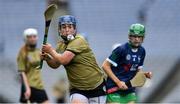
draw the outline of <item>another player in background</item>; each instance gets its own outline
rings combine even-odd
[[[20,102],[25,103],[29,100],[32,104],[33,102],[40,103],[48,103],[48,98],[43,86],[43,83],[41,77],[41,70],[36,67],[39,66],[40,62],[40,50],[36,48],[38,37],[38,33],[36,29],[32,28],[27,28],[29,29],[24,30],[24,39],[25,43],[21,48],[18,54],[17,61],[18,66],[18,70],[21,76],[22,80],[21,94],[20,98]]]
[[[69,82],[70,88],[70,103],[79,103],[83,104],[92,103],[101,103],[101,104],[105,103],[105,91],[103,90],[104,84],[104,75],[97,63],[94,55],[86,40],[79,34],[77,34],[76,21],[75,16],[65,15],[66,16],[61,16],[59,19],[59,35],[61,36],[63,40],[58,43],[57,48],[55,51],[50,44],[43,45],[42,51],[46,53],[42,55],[47,62],[49,66],[53,68],[58,68],[61,64],[65,67],[67,74]]]
[[[145,57],[145,50],[141,45],[143,42],[145,35],[145,28],[143,25],[139,24],[133,24],[130,26],[129,33],[129,42],[126,43],[121,45],[114,49],[112,53],[104,62],[102,66],[105,72],[107,73],[108,77],[106,83],[107,93],[107,103],[135,103],[137,100],[136,89],[133,87],[128,88],[125,83],[125,82],[130,80],[135,76],[138,71],[143,69],[143,65]],[[119,90],[115,92],[111,93],[109,93],[111,89],[112,88],[117,86],[118,88],[119,86]],[[145,74],[147,78],[151,78],[152,75],[151,72],[147,72],[143,73]]]

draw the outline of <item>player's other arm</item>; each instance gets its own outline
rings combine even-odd
[[[142,57],[142,59],[139,64],[137,69],[139,70],[137,71],[143,71],[143,70],[144,66],[143,68],[144,64],[144,60],[146,55],[146,53],[145,49],[144,49]],[[150,72],[144,72],[144,74],[146,77],[147,78],[151,79],[152,77],[152,72],[148,71]]]
[[[23,52],[21,51],[20,51],[17,58],[18,71],[20,74],[21,80],[23,85],[25,89],[25,93],[24,94],[26,99],[29,99],[31,95],[31,91],[28,81],[25,71],[26,69],[26,64],[23,56]]]
[[[20,72],[20,77],[21,75],[22,82],[25,88],[25,94],[24,92],[26,99],[29,99],[31,95],[31,90],[28,82],[27,77],[25,73],[26,72]]]
[[[124,89],[124,90],[128,88],[125,83],[125,82],[122,81],[118,79],[112,71],[111,67],[111,63],[106,60],[103,62],[102,69],[103,67],[103,69],[106,73],[116,84],[120,89]]]

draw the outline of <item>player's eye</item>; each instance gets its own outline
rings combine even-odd
[[[66,27],[67,26],[62,26],[62,29],[65,29]]]
[[[68,25],[68,27],[70,30],[73,26],[72,25]]]

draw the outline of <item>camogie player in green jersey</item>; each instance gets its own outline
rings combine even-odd
[[[43,86],[43,83],[41,77],[41,70],[39,70],[35,67],[39,66],[40,62],[40,50],[36,48],[37,41],[38,37],[37,36],[38,34],[36,29],[33,28],[29,28],[24,31],[24,39],[25,43],[21,48],[18,54],[17,59],[18,70],[20,74],[22,79],[22,83],[20,101],[22,103],[26,103],[29,101],[32,103],[36,102],[37,103],[48,103],[48,98]]]
[[[67,74],[70,86],[70,103],[105,103],[105,92],[103,88],[104,88],[104,75],[97,63],[94,55],[86,40],[79,34],[77,34],[76,29],[76,20],[74,16],[68,15],[64,15],[66,16],[61,16],[59,19],[59,33],[63,40],[63,41],[58,42],[56,50],[55,48],[54,50],[50,44],[43,45],[42,51],[46,53],[41,55],[43,56],[45,61],[46,60],[49,66],[53,68],[58,68],[61,64],[65,67]]]

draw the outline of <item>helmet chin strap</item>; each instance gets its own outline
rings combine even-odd
[[[66,42],[68,41],[67,38],[67,36],[60,35],[62,39]]]

